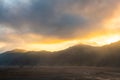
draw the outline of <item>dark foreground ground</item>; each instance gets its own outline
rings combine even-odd
[[[7,68],[9,67],[4,68],[6,67],[1,67],[0,70],[0,80],[120,80],[120,69],[118,68],[105,68],[89,67],[44,67],[46,66],[42,67],[31,67],[25,66],[27,67],[11,67]]]

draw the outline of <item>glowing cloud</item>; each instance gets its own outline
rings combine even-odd
[[[62,50],[74,45],[81,43],[96,46],[100,46],[112,43],[120,40],[120,15],[119,17],[120,9],[120,0],[0,0],[0,42],[1,46],[0,47],[3,50],[1,51],[10,49],[19,48],[30,50],[42,50],[53,51]]]

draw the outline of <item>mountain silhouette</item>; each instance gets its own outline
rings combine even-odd
[[[26,66],[30,65],[34,66],[38,65],[36,66],[97,66],[106,67],[104,66],[111,67],[120,67],[120,41],[111,44],[100,47],[95,47],[87,45],[79,45],[73,46],[67,49],[60,51],[55,52],[39,51],[27,51],[19,49],[17,49],[10,51],[5,52],[1,54],[0,55],[0,66]]]

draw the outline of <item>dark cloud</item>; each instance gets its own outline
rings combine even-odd
[[[12,4],[16,6],[14,6],[9,8],[7,5],[7,8],[3,2],[5,0],[1,0],[0,5],[0,24],[3,24],[16,30],[16,32],[21,34],[26,33],[32,33],[39,34],[45,36],[54,36],[62,38],[74,37],[76,32],[76,30],[82,32],[82,30],[88,29],[87,30],[87,32],[90,28],[93,29],[93,26],[100,24],[103,19],[108,16],[108,11],[110,15],[110,13],[115,7],[117,3],[117,0],[113,1],[114,0],[29,0],[29,5],[24,4],[19,0],[18,0],[16,4],[15,2]],[[80,13],[79,15],[75,13],[78,11]],[[113,7],[110,6],[112,5]],[[84,34],[79,34],[82,35]]]

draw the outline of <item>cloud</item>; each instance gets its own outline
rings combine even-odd
[[[15,32],[13,33],[24,35],[22,34],[27,34],[31,33],[44,36],[63,38],[72,38],[79,34],[79,38],[80,36],[84,36],[84,34],[89,34],[89,32],[94,31],[94,29],[102,28],[101,27],[102,23],[106,17],[109,17],[117,6],[117,3],[118,5],[120,1],[118,0],[91,0],[93,1],[89,0],[27,0],[27,2],[25,2],[22,0],[12,0],[11,5],[7,5],[9,4],[3,0],[1,0],[0,3],[0,24],[5,25],[7,29],[8,28],[14,29]]]

